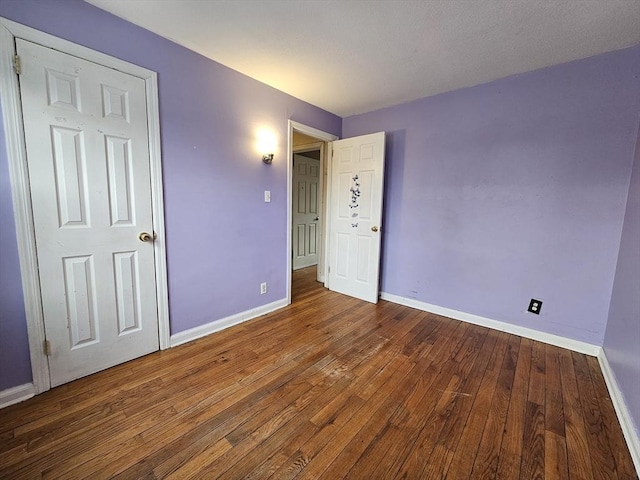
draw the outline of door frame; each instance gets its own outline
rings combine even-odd
[[[293,132],[295,131],[316,138],[321,142],[325,142],[327,146],[324,150],[324,158],[321,157],[321,170],[320,183],[319,187],[321,192],[326,192],[325,197],[326,201],[323,209],[325,213],[321,217],[321,232],[323,239],[320,245],[323,261],[322,269],[326,273],[328,262],[328,227],[329,223],[327,217],[329,210],[330,199],[328,185],[329,175],[327,175],[327,182],[325,182],[324,170],[326,169],[330,175],[330,163],[331,142],[340,138],[337,136],[320,130],[288,119],[287,167],[287,254],[286,271],[287,305],[291,303],[292,251],[292,207],[293,185]],[[327,287],[328,275],[324,275],[325,281]]]
[[[161,350],[169,348],[169,317],[163,193],[158,100],[157,73],[152,71],[12,21],[0,16],[0,91],[4,93],[1,100],[7,150],[19,256],[34,390],[35,395],[51,388],[48,359],[44,352],[45,331],[43,310],[40,294],[40,284],[27,163],[26,150],[18,77],[14,72],[15,38],[19,38],[35,43],[138,77],[145,81],[148,124],[153,227],[158,239],[154,242],[154,254],[159,342]]]

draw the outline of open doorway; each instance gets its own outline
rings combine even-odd
[[[318,281],[326,285],[327,219],[327,192],[328,156],[330,142],[337,139],[336,136],[290,121],[288,182],[289,186],[288,231],[288,297],[289,303]]]
[[[380,267],[384,171],[385,132],[378,132],[340,140],[335,136],[289,120],[289,126],[287,171],[288,175],[287,268],[288,304],[292,299],[292,235],[294,134],[300,133],[310,137],[304,140],[318,140],[325,148],[320,157],[319,188],[321,203],[318,207],[318,223],[319,237],[317,241],[318,257],[316,268],[316,281],[322,282],[327,289],[377,304],[380,290]]]
[[[306,135],[294,131],[293,140],[293,147],[291,232],[292,238],[291,260],[292,274],[292,302],[304,296],[304,292],[315,286],[318,281],[323,281],[323,270],[317,266],[323,264],[322,234],[321,227],[324,223],[323,208],[325,196],[320,188],[323,168],[324,152],[326,144]]]
[[[304,296],[304,292],[312,288],[316,282],[324,282],[324,258],[325,250],[322,246],[324,238],[322,227],[326,224],[325,219],[326,191],[325,160],[326,142],[294,130],[293,135],[291,226],[291,254],[292,282],[291,289],[292,301]]]

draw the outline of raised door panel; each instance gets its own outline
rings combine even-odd
[[[45,68],[46,82],[46,88],[48,99],[48,105],[53,107],[72,110],[81,112],[81,96],[78,76],[54,70],[49,68]]]
[[[99,341],[98,335],[99,329],[99,317],[97,309],[97,297],[94,262],[92,255],[84,256],[63,258],[64,286],[66,301],[70,349],[82,348],[95,343]]]
[[[84,142],[84,131],[56,126],[52,126],[51,131],[54,169],[55,173],[55,200],[60,228],[77,227],[90,227],[90,222],[88,218],[89,206],[89,196],[86,173],[87,169]]]
[[[121,335],[141,330],[142,302],[140,295],[140,276],[137,251],[132,252],[121,252],[113,254],[113,261],[116,297],[116,305],[118,328],[118,334]]]
[[[132,226],[136,224],[135,219],[135,214],[136,210],[134,202],[135,201],[133,171],[131,148],[131,139],[112,136],[105,136],[107,163],[110,219],[112,226]]]

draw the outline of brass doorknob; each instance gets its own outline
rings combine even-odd
[[[139,237],[140,241],[145,242],[149,242],[153,240],[153,236],[150,234],[146,232],[141,232],[139,235]]]
[[[371,231],[376,232],[378,231],[378,227],[376,226],[372,226],[371,229]]]

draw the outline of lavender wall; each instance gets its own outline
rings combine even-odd
[[[607,54],[344,119],[343,137],[384,130],[388,133],[387,178],[382,275],[382,290],[389,293],[598,345],[602,345],[608,314],[640,110],[640,46]],[[531,297],[544,301],[540,316],[525,312]]]
[[[31,371],[26,323],[15,227],[13,216],[12,194],[9,176],[3,122],[0,114],[0,367],[0,391],[15,386],[31,382]]]
[[[175,333],[284,298],[286,294],[286,160],[287,122],[289,118],[334,134],[341,133],[340,118],[251,79],[79,0],[23,0],[0,2],[0,15],[15,21],[142,66],[158,72],[167,240],[171,332]],[[3,349],[0,388],[30,381],[23,373],[28,369],[28,348],[24,332],[24,313],[20,294],[6,299],[3,292],[3,342],[15,346],[11,351]],[[279,141],[273,166],[264,166],[255,150],[255,133],[260,125],[273,129]],[[0,267],[0,277],[19,286],[20,279],[15,247],[5,250],[3,242],[3,261]],[[3,226],[2,241],[16,239],[3,225],[13,225],[12,209],[3,203],[0,220]],[[0,160],[2,185],[7,185],[6,156],[3,148]],[[4,355],[10,356],[12,365],[18,363],[19,376],[7,370]],[[272,203],[264,204],[262,194],[266,188],[272,191]],[[269,294],[259,295],[259,283],[269,282]],[[18,312],[5,323],[4,313]],[[5,327],[11,333],[4,337]]]
[[[383,130],[389,132],[382,283],[385,292],[597,344],[603,341],[620,245],[621,257],[628,258],[628,208],[622,245],[621,236],[640,106],[640,46],[342,120],[248,78],[78,0],[0,1],[2,16],[159,72],[171,325],[174,333],[285,297],[286,171],[284,161],[287,118],[336,134],[349,136]],[[0,148],[0,214],[1,350],[0,389],[30,381],[28,350],[4,148]],[[273,166],[261,165],[253,148],[254,130],[261,124],[273,128],[280,140]],[[615,366],[616,351],[628,327],[614,323],[607,333],[607,352]],[[626,277],[619,266],[610,321],[630,305],[621,297]],[[524,312],[531,296],[545,301],[540,318]],[[259,296],[257,285],[269,281],[269,295]],[[261,202],[264,189],[272,190],[272,204]]]
[[[640,353],[639,349],[640,343],[640,129],[637,138],[635,158],[628,197],[614,283],[604,344],[604,350],[608,361],[615,375],[633,419],[638,437],[640,437]]]

